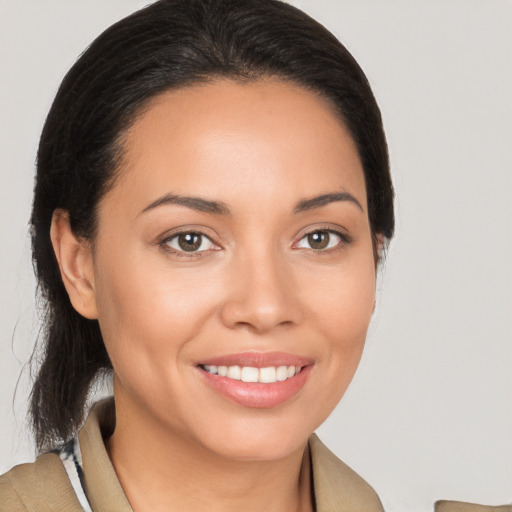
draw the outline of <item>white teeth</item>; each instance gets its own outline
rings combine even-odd
[[[283,381],[290,377],[294,375],[294,373],[291,375],[288,374],[288,368],[285,366],[281,366],[277,368],[277,373],[276,377],[277,381]]]
[[[259,380],[259,373],[258,368],[248,367],[243,367],[241,371],[241,380],[244,382],[258,382]]]
[[[231,366],[227,368],[227,377],[228,377],[235,380],[241,380],[241,371],[240,367],[236,366]]]
[[[285,366],[260,368],[252,367],[228,366],[204,365],[204,370],[210,373],[225,377],[250,383],[270,383],[281,382],[293,377],[301,371],[301,366]]]
[[[277,372],[275,367],[269,367],[265,368],[261,368],[259,371],[259,382],[264,383],[272,383],[276,382],[277,378]]]

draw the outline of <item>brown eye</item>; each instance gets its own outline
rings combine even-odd
[[[177,252],[197,253],[209,250],[215,247],[212,241],[205,235],[195,232],[184,232],[173,236],[164,242],[168,246]]]
[[[185,234],[180,234],[178,237],[178,244],[181,249],[188,252],[192,252],[197,250],[201,245],[201,235],[194,233],[187,233]]]
[[[297,248],[306,249],[310,249],[318,251],[331,249],[344,244],[342,243],[347,241],[346,237],[340,233],[329,230],[316,230],[318,231],[313,231],[303,236],[303,237],[296,246]]]
[[[307,235],[307,239],[309,246],[313,249],[325,249],[329,245],[330,235],[327,231],[317,231]]]

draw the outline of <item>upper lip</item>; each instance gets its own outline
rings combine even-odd
[[[292,366],[303,367],[312,364],[312,359],[307,357],[292,354],[283,352],[243,352],[245,353],[230,354],[218,356],[200,361],[197,365],[206,366],[233,366],[263,368],[267,367]]]

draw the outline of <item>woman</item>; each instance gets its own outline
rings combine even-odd
[[[39,280],[48,303],[46,357],[33,390],[32,412],[39,445],[42,451],[70,439],[82,422],[85,397],[95,377],[113,368],[115,401],[95,406],[77,440],[66,443],[65,447],[3,477],[1,484],[4,510],[50,507],[71,510],[247,509],[282,510],[381,510],[380,502],[370,487],[339,461],[311,434],[340,400],[357,366],[374,304],[375,272],[383,246],[393,233],[392,191],[379,112],[363,73],[343,47],[326,31],[292,7],[276,2],[193,2],[159,2],[110,28],[86,52],[63,81],[41,138],[33,216],[33,245]]]
[[[48,305],[46,351],[32,394],[32,418],[41,452],[67,441],[61,452],[42,455],[34,465],[17,468],[2,479],[2,493],[10,511],[44,505],[70,510],[231,510],[329,510],[338,503],[347,509],[382,510],[378,497],[368,485],[327,451],[312,433],[339,401],[356,370],[374,305],[375,272],[384,244],[393,234],[393,195],[380,114],[363,72],[341,44],[319,24],[288,4],[271,1],[159,1],[107,29],[86,51],[64,79],[41,136],[32,220],[33,252],[40,284]],[[93,379],[113,368],[115,399],[95,406],[75,443],[70,440],[83,421],[85,400]]]

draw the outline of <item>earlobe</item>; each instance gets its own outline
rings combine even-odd
[[[74,309],[85,318],[92,319],[98,318],[94,280],[93,260],[90,245],[84,240],[77,237],[71,229],[68,212],[58,209],[53,212],[50,234],[53,247],[59,267],[62,279]]]

